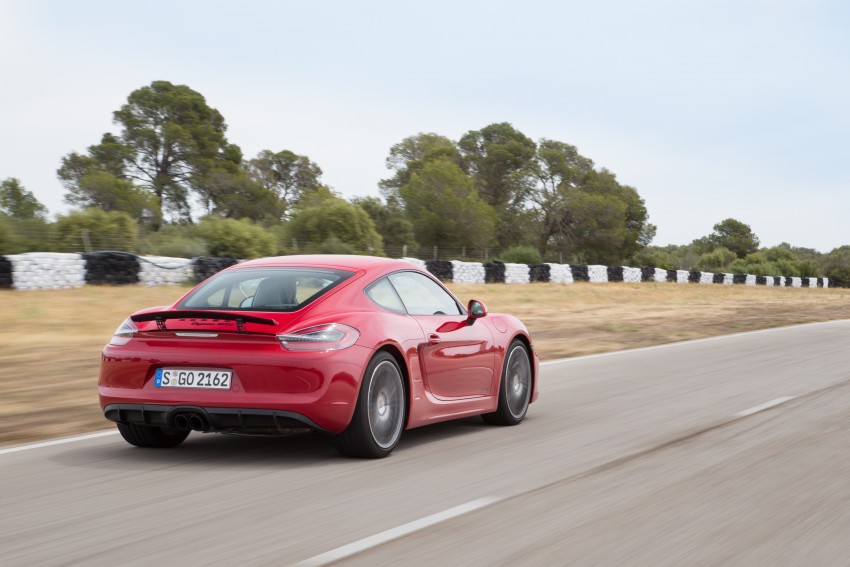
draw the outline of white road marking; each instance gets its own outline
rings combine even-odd
[[[735,414],[736,417],[745,417],[769,409],[787,402],[795,398],[792,396],[784,396],[744,410]]]
[[[822,325],[827,325],[850,322],[850,320],[833,320],[831,321],[817,322],[764,329],[700,338],[635,348],[577,356],[544,361],[540,362],[540,366],[546,366],[566,363],[583,360],[607,357],[633,353],[637,352],[671,348],[698,343],[715,341],[735,338],[750,335],[774,332],[793,330],[803,327]]]
[[[497,502],[502,499],[494,497],[484,497],[469,502],[376,534],[297,563],[293,567],[320,567],[401,537],[439,523],[484,507]]]
[[[100,432],[46,441],[0,449],[0,455],[57,445],[97,438],[117,434],[118,430],[110,430]]]

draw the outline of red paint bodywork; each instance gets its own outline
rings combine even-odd
[[[189,405],[216,408],[271,409],[298,413],[330,433],[342,432],[351,420],[365,368],[378,349],[387,349],[398,359],[407,380],[409,408],[406,429],[446,420],[495,411],[506,349],[517,336],[532,347],[526,327],[514,316],[489,314],[470,323],[466,315],[446,316],[442,315],[416,316],[391,312],[376,305],[363,290],[382,276],[399,271],[414,271],[434,277],[409,262],[372,257],[320,255],[266,258],[242,263],[227,270],[290,266],[331,268],[352,271],[355,275],[302,309],[291,313],[249,313],[278,321],[275,327],[245,322],[246,334],[239,334],[233,321],[190,320],[168,320],[168,331],[160,331],[154,321],[138,323],[139,331],[124,346],[107,345],[103,350],[99,386],[101,408],[111,404]],[[354,346],[340,350],[321,352],[285,351],[275,335],[323,323],[343,323],[361,332]],[[155,388],[152,379],[157,368],[172,367],[233,369],[231,390]],[[174,331],[218,331],[216,338],[178,337]],[[539,359],[531,348],[534,385],[531,401],[536,400]],[[174,310],[183,298],[171,306],[142,310],[136,314]],[[437,335],[440,341],[433,345],[428,335]]]

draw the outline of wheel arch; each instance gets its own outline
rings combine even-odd
[[[405,390],[405,414],[404,431],[408,426],[410,418],[412,401],[411,396],[412,389],[410,373],[407,363],[399,347],[392,343],[388,343],[381,346],[375,353],[376,355],[381,352],[385,352],[394,358],[402,373],[402,383]]]
[[[535,370],[533,347],[528,336],[521,332],[519,332],[510,339],[508,346],[516,340],[521,341],[527,350],[529,357],[530,368],[532,377],[532,392],[536,391],[538,377]],[[502,368],[504,369],[505,360],[503,360]],[[499,383],[501,384],[501,379]]]

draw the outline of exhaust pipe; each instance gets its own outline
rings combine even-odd
[[[203,431],[206,429],[206,425],[205,421],[201,416],[197,415],[192,415],[188,420],[188,426],[191,430],[196,431]]]
[[[173,424],[175,428],[181,431],[189,431],[190,427],[189,421],[186,416],[182,414],[177,414],[173,420]]]

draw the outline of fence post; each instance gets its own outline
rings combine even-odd
[[[407,251],[408,248],[406,244],[405,243],[402,247],[402,257],[406,257],[408,256]]]
[[[433,259],[436,260],[437,260],[438,256],[438,249],[437,245],[434,245],[433,250]]]
[[[81,231],[81,236],[85,251],[88,253],[92,253],[93,251],[89,235],[89,230],[84,228]]]

